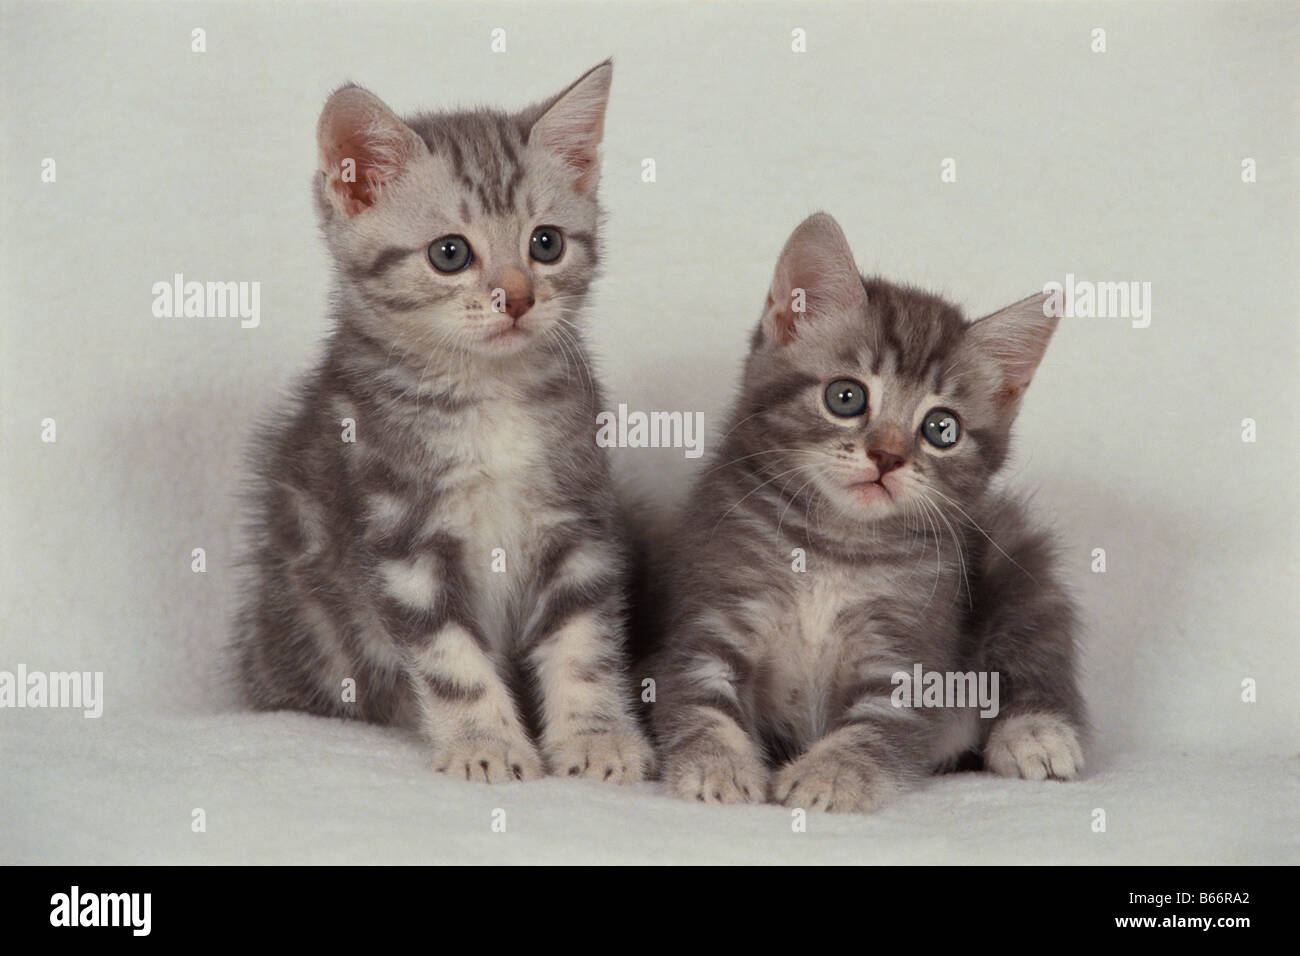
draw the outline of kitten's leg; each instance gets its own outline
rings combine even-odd
[[[654,705],[653,720],[662,754],[664,783],[678,797],[710,803],[764,802],[769,774],[746,705],[754,670],[746,642],[721,614],[709,613],[675,643],[673,652],[664,669],[661,699]]]
[[[537,778],[544,773],[535,749],[519,721],[516,705],[479,638],[457,623],[448,623],[410,654],[408,670],[419,706],[421,731],[435,746],[434,765],[437,770],[465,779],[492,783]]]
[[[520,721],[514,700],[496,667],[486,643],[473,624],[463,605],[464,583],[458,576],[460,563],[452,542],[442,542],[440,546],[414,556],[381,560],[377,565],[377,577],[383,596],[380,606],[381,621],[402,651],[406,672],[419,708],[419,729],[434,747],[434,768],[451,775],[491,783],[541,776],[542,765]]]
[[[551,773],[624,783],[643,779],[652,766],[653,754],[638,725],[625,671],[622,560],[614,547],[594,540],[568,540],[548,548],[549,558],[542,563],[539,583],[542,588],[534,614],[525,627],[525,645],[540,694],[542,724],[541,748]]]
[[[976,598],[976,618],[981,624],[982,667],[999,675],[1000,713],[991,721],[983,751],[986,768],[1001,775],[1038,780],[1049,778],[1067,780],[1076,777],[1084,767],[1082,744],[1086,722],[1084,706],[1075,679],[1074,650],[1078,616],[1067,594],[1054,577],[1055,559],[1050,541],[1043,535],[1024,532],[999,534],[999,547],[988,554]],[[1004,516],[998,523],[1005,527],[1011,520]],[[1034,569],[1031,578],[1025,568]]]
[[[832,812],[872,812],[924,773],[938,727],[935,713],[917,709],[895,707],[891,698],[894,686],[888,679],[878,677],[861,683],[848,698],[854,701],[831,732],[811,746],[809,750],[777,771],[773,780],[773,799],[785,806]]]

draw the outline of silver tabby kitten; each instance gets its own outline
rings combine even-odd
[[[418,726],[432,748],[435,768],[467,779],[496,782],[553,772],[623,782],[642,778],[651,759],[624,685],[625,547],[618,527],[607,461],[593,439],[601,395],[592,379],[577,318],[598,264],[598,155],[612,70],[605,62],[552,99],[516,114],[484,110],[398,117],[371,93],[351,85],[333,94],[319,119],[316,191],[322,228],[337,271],[334,324],[323,361],[302,387],[294,412],[264,446],[255,589],[236,640],[242,683],[255,705]]]
[[[787,806],[836,811],[868,811],[917,778],[979,750],[988,769],[1013,777],[1070,779],[1082,769],[1083,708],[1074,678],[1075,611],[1055,575],[1051,543],[1015,502],[989,489],[1006,458],[1012,421],[1056,324],[1035,296],[972,324],[938,297],[860,276],[842,231],[830,216],[818,213],[796,228],[779,260],[765,311],[753,337],[740,397],[714,462],[695,490],[671,566],[666,644],[652,670],[659,687],[652,717],[668,787],[682,797],[713,802],[779,801]],[[917,663],[927,672],[999,672],[1000,710],[995,719],[979,719],[976,709],[898,707],[896,673],[912,674]]]

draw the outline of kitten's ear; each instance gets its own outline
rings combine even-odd
[[[779,345],[785,345],[794,338],[800,325],[828,312],[853,310],[866,301],[865,289],[846,238],[836,220],[828,214],[819,212],[804,220],[788,239],[778,261],[762,321],[765,337]]]
[[[598,178],[598,147],[603,137],[604,119],[612,79],[613,63],[609,59],[589,71],[561,93],[529,112],[525,120],[536,118],[529,125],[528,140],[530,144],[537,144],[560,155],[573,171],[575,190],[580,193],[591,191]]]
[[[1027,298],[979,320],[967,328],[967,343],[984,355],[993,359],[1001,373],[1002,380],[997,399],[1004,414],[1013,414],[1018,408],[1020,398],[1032,379],[1058,323],[1058,316],[1049,313],[1047,305],[1050,299],[1049,293],[1040,293]]]
[[[373,206],[378,200],[383,188],[397,178],[411,161],[426,149],[421,139],[408,127],[377,97],[360,87],[348,86],[333,93],[322,112],[317,129],[320,172],[330,201],[349,216],[354,216]]]

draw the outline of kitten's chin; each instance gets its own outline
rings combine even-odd
[[[514,355],[532,346],[538,338],[537,331],[531,327],[518,322],[503,323],[496,328],[485,332],[473,343],[474,350],[486,356],[497,357]]]
[[[851,498],[856,502],[871,505],[892,501],[893,495],[880,480],[859,482],[849,485],[846,490]]]
[[[838,501],[840,509],[847,517],[865,522],[870,522],[890,517],[898,512],[898,500],[895,492],[887,487],[879,481],[863,481],[838,486],[835,497]]]

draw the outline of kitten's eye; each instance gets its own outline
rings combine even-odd
[[[453,273],[463,270],[474,260],[470,245],[464,237],[456,235],[449,235],[436,240],[429,246],[428,255],[431,263],[439,271],[445,273]]]
[[[833,414],[840,417],[854,417],[863,414],[867,408],[867,388],[855,380],[844,379],[833,382],[826,389],[824,398],[827,409]]]
[[[928,442],[934,446],[941,449],[948,448],[956,444],[960,436],[960,425],[956,415],[949,410],[937,408],[926,414],[921,426],[921,433]]]
[[[533,231],[530,240],[530,254],[534,260],[545,263],[551,263],[557,261],[563,253],[564,245],[562,234],[558,228],[547,226],[540,226]]]

